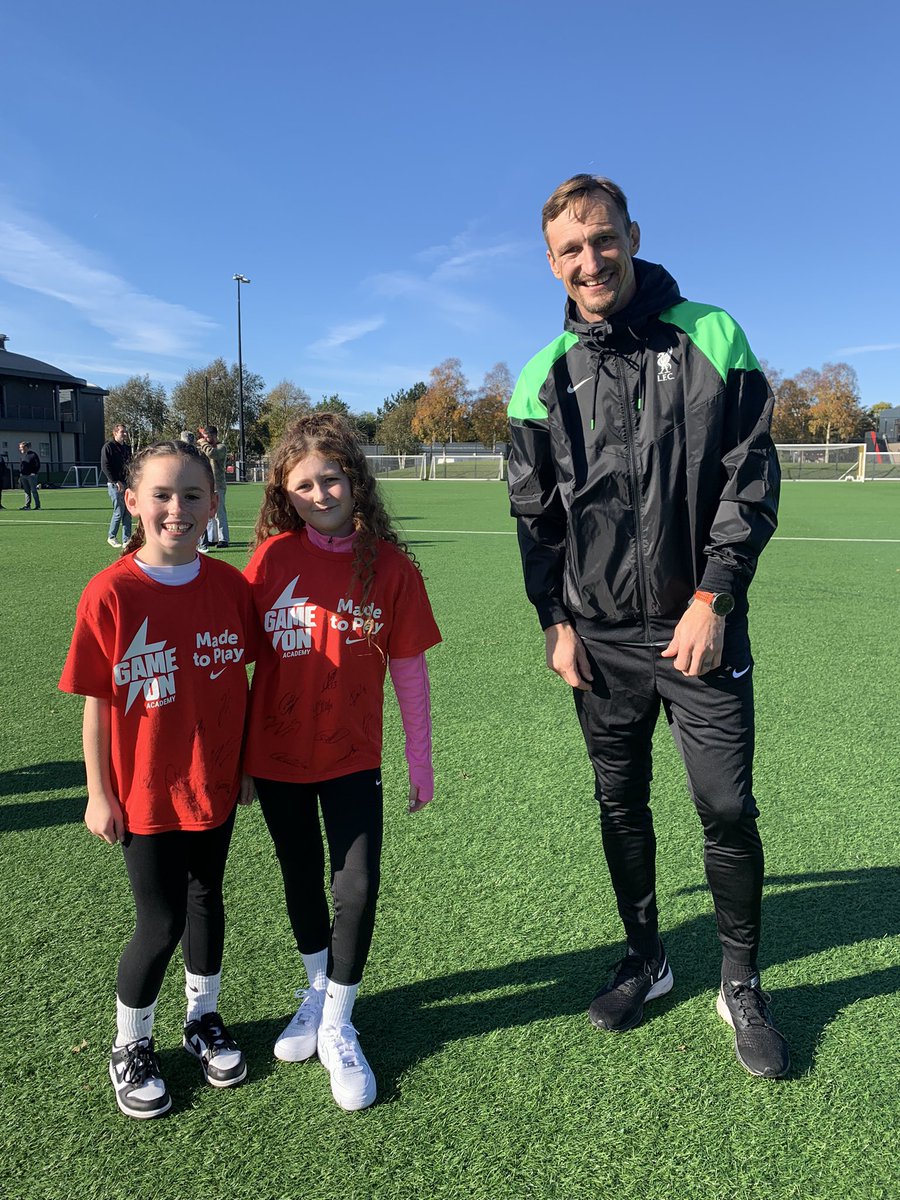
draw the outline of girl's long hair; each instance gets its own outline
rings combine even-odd
[[[162,441],[150,444],[135,455],[130,461],[126,469],[127,487],[132,491],[136,490],[145,465],[151,458],[172,457],[183,458],[200,464],[207,474],[211,494],[215,492],[215,483],[209,459],[193,445],[180,441]],[[123,549],[123,554],[136,552],[145,542],[145,536],[139,516],[135,523],[131,537]]]
[[[361,607],[366,604],[372,591],[379,541],[387,542],[396,547],[420,569],[418,562],[407,544],[398,537],[380,496],[375,479],[371,473],[357,431],[348,419],[338,414],[323,412],[302,416],[290,425],[272,452],[264,497],[250,546],[251,552],[272,535],[299,530],[306,524],[292,505],[285,489],[286,480],[296,464],[311,454],[337,463],[350,479],[353,502],[353,526],[357,535],[354,545],[353,580],[362,584]]]

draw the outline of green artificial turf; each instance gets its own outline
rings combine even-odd
[[[0,911],[3,915],[0,996],[0,1194],[13,1200],[71,1197],[111,1200],[505,1198],[895,1200],[900,1193],[897,1103],[897,994],[900,989],[900,875],[898,871],[900,486],[795,483],[784,488],[781,527],[763,557],[751,594],[758,723],[757,790],[767,857],[763,958],[766,985],[794,1053],[792,1077],[775,1085],[748,1077],[734,1060],[730,1032],[713,1010],[719,955],[702,867],[700,832],[667,731],[657,731],[654,786],[662,927],[677,981],[673,993],[650,1006],[645,1024],[624,1036],[603,1035],[591,1028],[584,1011],[598,983],[621,952],[620,931],[601,854],[592,782],[567,688],[543,666],[543,640],[525,596],[502,483],[397,482],[384,486],[391,508],[422,565],[445,643],[430,651],[437,799],[417,817],[405,814],[405,769],[397,707],[388,696],[384,774],[388,813],[382,890],[374,947],[354,1017],[379,1082],[379,1103],[365,1114],[339,1111],[319,1064],[277,1064],[270,1051],[303,982],[284,910],[275,858],[257,807],[240,812],[226,879],[228,927],[221,1008],[249,1060],[250,1080],[233,1092],[210,1089],[179,1044],[183,1002],[180,964],[172,962],[157,1011],[156,1036],[174,1105],[161,1121],[130,1122],[116,1110],[105,1067],[114,1024],[115,966],[131,928],[131,902],[119,851],[90,838],[81,824],[84,796],[79,700],[56,691],[81,588],[114,554],[105,543],[109,509],[105,489],[46,492],[41,512],[0,511],[2,761],[0,765]],[[227,493],[234,542],[222,556],[241,566],[262,489],[247,485]]]

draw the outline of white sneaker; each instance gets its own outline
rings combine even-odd
[[[274,1047],[275,1057],[284,1062],[301,1062],[313,1057],[317,1050],[317,1041],[325,996],[324,991],[313,988],[296,990],[295,998],[302,998],[302,1002],[289,1023],[277,1040]]]
[[[114,1046],[111,1053],[109,1072],[119,1109],[127,1116],[140,1119],[154,1118],[167,1112],[171,1107],[171,1100],[161,1073],[158,1059],[155,1053],[153,1039],[144,1037],[119,1048]]]
[[[116,538],[108,537],[107,541],[110,546],[117,549],[122,549],[121,545]]]
[[[338,1105],[344,1110],[353,1111],[366,1108],[375,1101],[377,1088],[375,1077],[361,1049],[356,1030],[352,1024],[346,1023],[339,1027],[333,1026],[320,1026],[318,1036],[318,1057],[330,1074],[332,1094]]]

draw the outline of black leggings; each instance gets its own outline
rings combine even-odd
[[[255,779],[260,804],[280,863],[289,918],[300,954],[314,954],[328,947],[328,977],[338,984],[357,984],[361,979],[372,940],[379,886],[383,822],[381,770],[366,770],[320,783],[302,784]],[[324,850],[319,822],[320,804],[328,844],[334,917],[331,923],[324,883]]]
[[[169,962],[180,939],[186,969],[193,974],[214,975],[221,970],[225,925],[222,889],[225,866],[235,818],[234,808],[228,819],[215,829],[199,831],[178,830],[146,835],[128,834],[122,846],[136,909],[136,930],[119,960],[117,993],[121,1002],[136,1009],[153,1003],[158,995]]]

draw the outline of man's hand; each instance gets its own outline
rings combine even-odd
[[[246,806],[252,805],[255,794],[255,784],[252,776],[242,773],[237,803]]]
[[[572,687],[586,691],[591,691],[592,674],[586,652],[580,637],[569,623],[560,623],[544,629],[545,637],[547,666]]]
[[[669,645],[662,651],[661,657],[674,658],[673,667],[686,676],[701,676],[717,668],[721,664],[725,626],[725,618],[715,614],[709,605],[700,601],[695,601],[688,608],[676,627]]]

